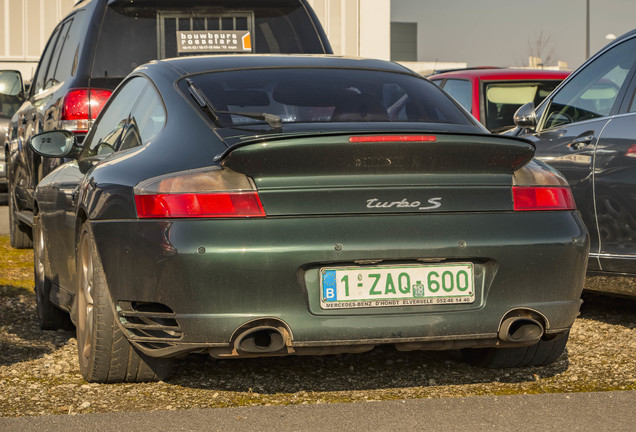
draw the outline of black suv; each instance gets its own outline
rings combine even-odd
[[[34,155],[28,144],[32,136],[43,131],[61,129],[73,131],[81,141],[114,89],[125,76],[138,66],[154,59],[200,54],[283,53],[332,54],[331,47],[315,14],[305,0],[135,0],[85,0],[77,3],[72,11],[55,28],[42,55],[29,92],[24,98],[24,102],[9,124],[5,146],[9,192],[10,238],[14,248],[31,248],[34,207],[34,190],[39,181],[63,161]]]

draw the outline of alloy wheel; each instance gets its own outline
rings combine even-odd
[[[45,258],[45,253],[44,236],[41,227],[34,227],[34,231],[36,234],[34,245],[34,256],[35,284],[35,288],[37,299],[37,311],[41,322],[45,319],[44,307],[44,302],[49,300],[45,298],[46,293],[44,292],[45,278],[45,270],[44,266]]]
[[[77,335],[80,361],[85,365],[89,362],[93,341],[94,311],[94,302],[93,298],[94,292],[93,261],[92,257],[90,240],[88,236],[83,236],[80,247],[80,284],[78,292],[78,322]]]

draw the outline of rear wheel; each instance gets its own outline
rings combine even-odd
[[[536,344],[526,347],[465,349],[461,351],[465,360],[472,365],[489,368],[505,368],[518,367],[541,366],[550,364],[556,361],[564,351],[569,337],[569,331],[549,339],[541,340]]]
[[[171,374],[172,359],[160,359],[147,356],[141,353],[130,344],[118,326],[111,306],[104,273],[96,251],[92,234],[89,224],[85,223],[81,231],[78,253],[78,263],[79,285],[77,293],[77,339],[80,370],[84,378],[90,382],[132,382],[155,381],[167,378]]]
[[[10,176],[9,175],[8,180],[9,228],[10,236],[10,244],[13,248],[22,249],[30,248],[34,245],[31,236],[31,231],[29,227],[23,223],[19,221],[15,215],[16,210],[15,201],[15,196]]]
[[[34,221],[34,251],[34,273],[38,320],[41,329],[48,330],[64,329],[67,330],[74,328],[68,314],[55,306],[50,300],[50,294],[52,283],[45,273],[48,266],[48,257],[44,234],[39,222],[39,218],[37,216]]]

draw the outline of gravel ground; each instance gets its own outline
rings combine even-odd
[[[532,393],[622,390],[636,390],[636,301],[587,296],[580,318],[575,322],[566,353],[555,363],[547,367],[489,370],[474,368],[463,363],[459,351],[421,352],[398,352],[388,346],[365,354],[235,360],[214,360],[205,356],[190,356],[177,362],[174,375],[166,382],[139,384],[88,384],[81,378],[77,362],[74,332],[46,332],[39,329],[36,320],[35,300],[33,294],[4,293],[0,289],[0,417],[102,412],[143,411],[255,405],[276,405],[423,398]]]

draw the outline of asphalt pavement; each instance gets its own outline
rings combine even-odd
[[[473,397],[461,398],[401,400],[382,402],[256,407],[103,414],[92,414],[10,418],[0,418],[0,430],[6,432],[44,430],[53,432],[131,430],[192,431],[330,431],[334,430],[355,431],[392,431],[433,430],[437,432],[464,431],[484,432],[534,430],[549,431],[633,431],[635,422],[636,391],[616,392]]]

